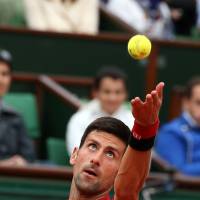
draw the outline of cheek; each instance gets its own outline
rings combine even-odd
[[[2,77],[1,80],[1,85],[4,87],[8,88],[10,85],[11,79],[8,77]]]
[[[108,163],[104,163],[104,166],[103,171],[106,179],[104,180],[109,180],[107,179],[111,180],[115,179],[116,176],[119,169],[119,164],[121,163],[115,162],[106,162]]]

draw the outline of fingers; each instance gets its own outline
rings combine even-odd
[[[158,94],[158,96],[162,101],[163,95],[163,89],[165,84],[163,83],[165,82],[161,82],[156,86],[156,90]]]
[[[132,105],[141,106],[144,104],[139,97],[137,97],[133,99],[132,98],[131,103]]]
[[[135,109],[139,109],[144,105],[144,101],[143,103],[139,97],[137,97],[135,98],[131,101],[132,107],[132,111],[134,111]]]
[[[152,104],[153,103],[153,99],[151,94],[147,94],[146,97],[145,103],[146,102],[148,104]]]
[[[158,93],[155,89],[154,91],[151,92],[151,94],[153,101],[153,105],[158,108],[160,107],[160,103],[161,103]]]
[[[161,83],[157,84],[156,89],[151,92],[151,93],[146,95],[146,97],[145,102],[141,101],[139,97],[134,98],[131,102],[132,106],[141,106],[145,104],[151,104],[158,108],[161,106],[163,95],[164,82],[159,82]]]

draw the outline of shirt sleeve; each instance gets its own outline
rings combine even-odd
[[[186,163],[186,146],[184,143],[183,137],[182,139],[180,135],[179,135],[173,130],[167,127],[165,128],[161,128],[158,135],[156,139],[155,148],[156,152],[164,159],[167,161],[176,168],[179,169]]]
[[[69,122],[66,129],[66,146],[69,156],[73,151],[74,147],[79,147],[82,136],[86,127],[86,125],[84,125],[85,118],[83,118],[81,114],[79,112],[75,114],[74,114],[69,121]]]
[[[196,162],[194,163],[190,163],[183,165],[180,169],[180,170],[183,174],[195,176],[200,176],[200,162]]]

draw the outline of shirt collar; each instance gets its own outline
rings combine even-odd
[[[122,110],[123,112],[123,105],[120,106],[114,113],[110,114],[104,111],[101,106],[100,101],[97,99],[93,100],[94,103],[93,106],[94,110],[93,108],[93,114],[99,115],[100,114],[104,116],[109,116],[114,117],[118,115]]]
[[[192,128],[199,128],[200,126],[195,120],[195,118],[194,120],[190,113],[185,111],[183,114],[184,119],[185,119]]]

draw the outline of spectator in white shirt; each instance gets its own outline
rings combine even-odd
[[[107,68],[100,70],[94,81],[94,90],[95,98],[92,100],[71,117],[67,126],[66,137],[66,146],[69,154],[71,154],[74,148],[79,146],[81,138],[86,128],[91,122],[97,118],[105,116],[110,116],[119,119],[125,123],[129,128],[132,128],[133,122],[133,117],[130,110],[125,106],[123,104],[127,97],[127,78],[125,74],[120,70],[116,68]]]
[[[24,0],[24,5],[27,24],[29,28],[43,30],[52,30],[62,32],[81,33],[94,34],[98,34],[99,18],[99,0]]]

